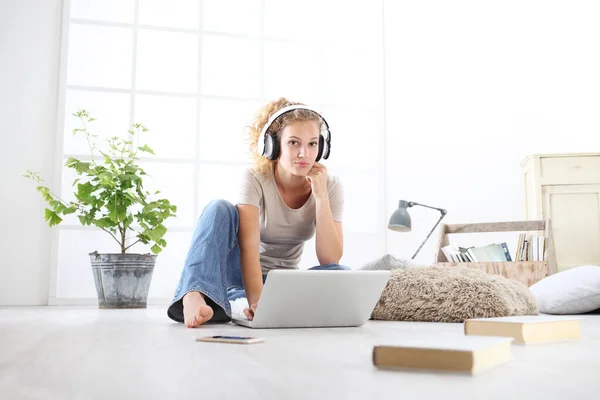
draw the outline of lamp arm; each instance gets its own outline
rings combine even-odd
[[[447,212],[445,209],[439,208],[434,207],[411,201],[408,202],[408,207],[411,207],[415,205],[440,211],[441,212],[443,216],[447,214]]]
[[[440,211],[441,215],[440,217],[429,233],[416,251],[414,255],[413,254],[412,259],[414,259],[420,250],[427,241],[436,228],[447,213],[447,211],[443,209],[436,208],[423,205],[416,203],[412,202],[408,202],[410,207],[410,203],[412,203],[416,205],[420,205],[424,207],[435,209],[439,211]]]

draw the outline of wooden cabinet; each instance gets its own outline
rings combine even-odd
[[[600,265],[600,153],[572,153],[570,154],[553,154],[531,155],[525,158],[521,165],[524,173],[526,219],[531,220],[551,219],[552,224],[558,272],[580,265]]]

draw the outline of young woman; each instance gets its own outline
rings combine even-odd
[[[330,138],[328,124],[319,113],[299,103],[292,103],[284,97],[269,103],[260,110],[249,128],[251,152],[254,156],[254,166],[245,171],[240,187],[240,194],[235,206],[224,200],[215,200],[205,207],[196,227],[178,286],[167,314],[173,321],[184,322],[187,327],[196,327],[207,322],[228,322],[232,319],[229,301],[242,297],[247,297],[249,307],[243,311],[248,319],[252,319],[269,271],[278,268],[297,269],[305,242],[316,234],[316,254],[320,265],[310,269],[349,269],[338,264],[343,252],[342,216],[344,203],[342,186],[339,180],[327,174],[327,169],[318,160],[329,157]]]

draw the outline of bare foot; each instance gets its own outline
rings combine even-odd
[[[189,328],[193,328],[197,327],[211,319],[213,315],[213,309],[207,305],[203,295],[199,292],[195,291],[190,291],[183,298],[183,303],[184,323]]]

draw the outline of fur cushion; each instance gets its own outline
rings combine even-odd
[[[375,320],[449,322],[461,322],[470,318],[477,318],[528,315],[538,315],[538,307],[534,296],[524,284],[518,281],[508,279],[500,275],[489,274],[477,269],[461,267],[435,267],[400,269],[392,270],[390,278],[371,316]]]
[[[399,259],[390,254],[386,254],[380,258],[373,260],[366,264],[356,269],[359,270],[383,270],[404,269],[418,267],[423,266],[415,261],[403,259]]]

